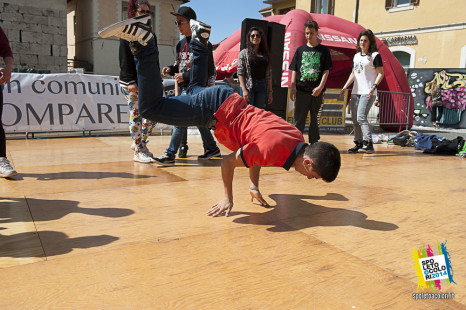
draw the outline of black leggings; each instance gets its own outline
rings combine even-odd
[[[0,157],[6,157],[6,139],[5,132],[3,126],[2,120],[3,106],[3,91],[0,85]]]
[[[443,106],[440,106],[436,107],[432,107],[432,122],[439,122],[443,114]]]

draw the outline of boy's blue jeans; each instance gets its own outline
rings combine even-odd
[[[173,128],[172,135],[169,146],[166,150],[166,154],[167,153],[174,156],[178,151],[181,145],[187,145],[187,127],[174,126]],[[211,133],[209,128],[203,127],[198,127],[199,132],[201,136],[203,142],[203,146],[206,151],[211,151],[216,149],[217,145]],[[181,95],[186,95],[186,91],[183,91]]]
[[[139,110],[141,115],[145,118],[153,121],[181,127],[196,126],[205,127],[209,127],[212,122],[213,116],[223,102],[234,92],[232,88],[226,85],[222,85],[205,88],[208,74],[207,70],[208,66],[208,52],[206,47],[201,43],[194,39],[190,41],[194,56],[191,71],[191,82],[187,92],[194,94],[190,95],[171,97],[163,97],[163,89],[162,80],[158,63],[159,53],[153,39],[147,46],[141,48],[140,53],[135,58],[137,72],[139,92]]]
[[[249,91],[250,99],[248,103],[249,104],[262,109],[265,109],[267,100],[267,84],[266,79],[262,79],[260,80],[253,80],[253,84],[251,90]],[[240,95],[243,96],[243,93],[241,88],[240,93]]]

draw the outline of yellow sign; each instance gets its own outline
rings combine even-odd
[[[318,116],[319,126],[321,130],[328,131],[345,131],[346,107],[348,92],[346,89],[344,97],[345,98],[341,99],[339,97],[341,89],[327,89],[324,96],[324,103],[322,106]],[[296,103],[289,98],[290,89],[288,92],[287,116],[286,118],[289,123],[294,124],[294,104]],[[310,118],[309,113],[306,122],[306,126],[309,126],[310,122]]]

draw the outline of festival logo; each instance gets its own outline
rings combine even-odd
[[[453,271],[451,263],[451,257],[446,247],[446,242],[441,244],[437,243],[437,247],[433,249],[430,245],[417,249],[413,249],[413,266],[416,271],[416,275],[418,276],[418,282],[417,291],[422,290],[439,291],[446,286],[452,283],[456,283],[453,279]]]

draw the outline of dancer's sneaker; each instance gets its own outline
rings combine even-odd
[[[212,150],[208,150],[202,155],[198,156],[198,160],[206,160],[210,159],[214,157],[221,157],[221,153],[219,148],[217,147],[216,149]]]
[[[141,147],[140,152],[142,152],[146,154],[150,157],[152,158],[153,157],[153,153],[149,151],[149,150],[146,144],[144,144],[142,148]]]
[[[155,161],[149,154],[139,151],[140,152],[135,152],[134,157],[134,161],[142,163],[148,163],[155,162]]]
[[[17,174],[17,173],[11,165],[7,158],[5,157],[0,157],[0,177],[6,178],[16,176]]]
[[[113,36],[121,38],[127,41],[132,42],[136,41],[145,47],[149,41],[154,37],[151,30],[150,23],[151,18],[148,14],[140,16],[118,22],[111,25],[105,28],[98,32],[99,36],[103,38],[107,38]]]
[[[364,141],[363,144],[364,144],[363,147],[358,150],[358,153],[366,153],[371,154],[375,152],[372,141]]]
[[[349,153],[358,153],[359,150],[363,148],[363,142],[356,142],[355,140],[355,146],[349,149],[348,152]]]
[[[175,156],[167,153],[165,153],[165,154],[159,157],[154,158],[154,162],[165,166],[173,166],[175,162]]]
[[[191,19],[190,21],[190,25],[192,33],[192,39],[196,40],[207,46],[209,39],[211,30],[211,26],[197,20]]]
[[[138,146],[133,142],[131,146],[131,148],[133,151],[137,151],[142,152],[147,154],[148,156],[153,157],[153,153],[149,151],[149,150],[145,144],[144,145],[141,149],[138,149]]]
[[[182,145],[179,150],[178,157],[181,158],[187,158],[187,152],[189,148],[188,145]]]

